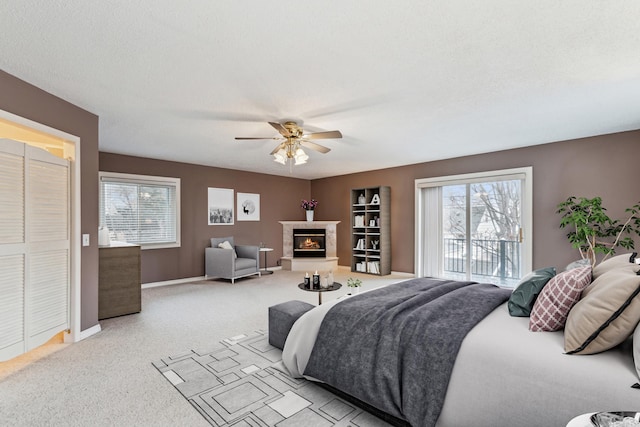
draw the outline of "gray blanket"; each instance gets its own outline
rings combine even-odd
[[[413,426],[434,426],[441,411],[454,362],[463,339],[476,324],[509,297],[511,291],[488,284],[419,278],[400,283],[352,297],[334,306],[324,318],[313,350],[304,374],[314,377],[394,416],[406,420]]]

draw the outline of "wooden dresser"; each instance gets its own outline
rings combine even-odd
[[[141,312],[141,299],[140,246],[119,242],[112,242],[110,246],[99,246],[99,307],[98,320],[102,319]]]

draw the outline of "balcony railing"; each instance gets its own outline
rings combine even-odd
[[[521,263],[520,254],[520,242],[504,240],[490,240],[472,239],[471,244],[471,276],[484,276],[498,279],[503,283],[511,283],[521,277],[520,267]],[[466,264],[467,248],[466,239],[444,238],[444,272],[449,273],[455,273],[466,274]]]

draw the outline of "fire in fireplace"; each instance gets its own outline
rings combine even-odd
[[[323,229],[293,229],[293,257],[319,257],[323,258],[326,257],[325,235],[326,231]]]

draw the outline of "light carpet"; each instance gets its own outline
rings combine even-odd
[[[290,377],[280,368],[282,352],[268,343],[268,335],[264,330],[249,334],[236,336],[222,341],[212,348],[200,350],[192,350],[165,358],[153,364],[211,425],[218,427],[227,426],[241,427],[290,426],[304,426],[317,427],[328,426],[381,427],[390,425],[382,420],[309,381]]]

